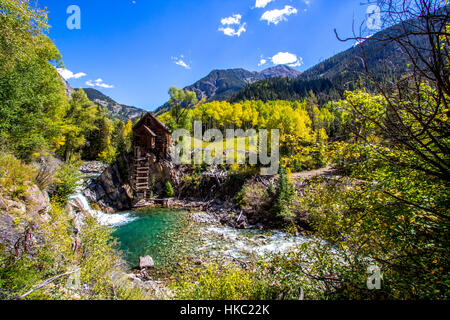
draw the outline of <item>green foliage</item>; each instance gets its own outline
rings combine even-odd
[[[26,300],[69,299],[146,299],[151,297],[137,288],[133,288],[124,275],[125,271],[118,266],[122,264],[121,256],[116,252],[111,229],[99,225],[95,219],[86,214],[83,217],[84,222],[75,229],[73,219],[64,208],[68,195],[72,194],[79,180],[76,164],[64,164],[57,173],[55,189],[46,219],[39,219],[26,212],[17,217],[14,212],[2,210],[1,215],[11,215],[14,225],[12,232],[16,235],[12,238],[15,242],[7,245],[2,241],[0,248],[0,299],[14,299],[37,287],[46,280],[79,268],[81,272],[80,277],[80,288],[69,288],[67,275],[58,279],[27,296]],[[0,201],[13,200],[23,203],[26,190],[33,184],[37,171],[35,167],[24,162],[5,152],[0,152]]]
[[[57,172],[56,177],[56,182],[54,188],[54,192],[52,198],[59,203],[64,204],[68,201],[71,195],[74,194],[75,190],[80,184],[81,175],[79,171],[79,167],[78,163],[64,163]]]
[[[348,141],[333,144],[333,156],[335,163],[341,166],[351,178],[334,181],[318,181],[310,185],[304,192],[304,197],[298,199],[298,206],[308,214],[314,225],[315,235],[331,244],[314,250],[322,256],[313,263],[324,268],[325,260],[332,271],[325,274],[317,268],[310,278],[322,280],[322,285],[327,287],[330,297],[338,299],[371,299],[375,298],[394,299],[448,299],[449,253],[448,247],[449,239],[448,182],[437,164],[442,155],[434,146],[446,141],[445,137],[436,136],[438,142],[429,140],[442,129],[440,116],[427,124],[430,135],[417,135],[416,140],[409,142],[407,136],[416,130],[424,130],[421,120],[413,117],[411,111],[396,110],[398,114],[397,123],[389,122],[390,111],[384,98],[368,94],[364,91],[347,92],[347,99],[338,105],[346,115],[346,125],[349,129]],[[383,274],[382,289],[375,292],[368,291],[364,284],[365,272],[370,264],[378,264]],[[386,124],[393,131],[408,127],[410,131],[404,133],[402,143],[392,143],[396,140],[386,132]],[[425,117],[431,103],[423,92],[419,92],[423,99],[414,106]],[[440,106],[435,106],[434,111],[439,115]],[[427,93],[431,87],[421,86]],[[435,161],[427,161],[432,153]]]
[[[28,1],[3,0],[0,4],[0,51],[1,71],[10,71],[16,64],[28,59],[29,53],[35,53],[36,43],[38,40],[36,36],[41,34],[48,29],[48,18],[46,12],[32,7]]]
[[[275,194],[275,189],[273,183],[270,183],[267,191],[270,197],[271,196],[275,196],[276,192]]]
[[[166,197],[170,198],[174,196],[174,191],[171,183],[170,182],[169,180],[165,185],[164,193]]]
[[[114,163],[117,158],[118,154],[116,148],[110,144],[109,139],[105,150],[101,152],[98,156],[98,160],[110,165]]]
[[[296,194],[294,185],[291,184],[284,168],[280,168],[279,179],[278,179],[274,205],[273,211],[276,217],[280,218],[287,222],[292,222],[295,218],[295,214],[292,209],[294,199]]]
[[[233,103],[236,102],[254,100],[252,101],[260,100],[265,102],[278,100],[299,101],[307,97],[311,91],[319,95],[321,104],[327,102],[331,97],[336,99],[339,98],[339,92],[334,87],[331,81],[327,79],[311,80],[284,78],[272,78],[256,82],[247,86],[232,97],[229,101]]]
[[[105,163],[110,164],[114,163],[119,156],[131,152],[132,141],[132,130],[133,124],[130,119],[126,124],[117,119],[111,120],[105,110],[102,110],[95,122],[95,129],[88,134],[87,140],[87,144],[83,149],[83,158],[87,160],[99,160]]]
[[[48,151],[55,152],[69,161],[80,152],[88,142],[95,141],[95,133],[98,126],[99,108],[89,100],[83,90],[74,91],[68,103],[65,91],[64,81],[57,72],[57,68],[63,68],[60,54],[46,34],[48,28],[47,21],[47,13],[34,7],[27,1],[17,1],[5,0],[0,3],[0,118],[0,141],[4,144],[20,158],[29,161]],[[105,146],[96,150],[95,159],[102,153],[101,158],[110,163],[118,153],[128,152],[130,148],[129,127],[126,135],[123,128],[118,123],[113,130],[108,131],[109,138],[113,140],[111,148],[106,141]]]
[[[17,199],[25,195],[25,192],[30,188],[30,184],[33,183],[37,173],[37,170],[33,166],[25,164],[23,161],[19,160],[9,153],[4,152],[0,152],[0,196],[8,197],[13,199]]]
[[[120,155],[127,154],[131,152],[132,148],[132,132],[133,124],[131,120],[128,120],[126,124],[119,120],[114,121],[114,129],[112,134],[113,138],[112,139],[112,144],[116,146],[117,152]]]
[[[171,106],[170,113],[171,116],[170,121],[168,124],[171,130],[175,130],[179,128],[188,128],[189,124],[189,110],[197,104],[198,100],[195,92],[179,89],[175,87],[171,87],[169,91],[171,98],[168,104]]]
[[[70,104],[65,113],[64,120],[64,124],[62,128],[64,145],[61,151],[63,154],[66,161],[71,159],[74,152],[79,150],[86,144],[86,136],[90,131],[95,129],[95,122],[99,115],[99,108],[89,100],[83,90],[79,89],[72,94]]]
[[[98,225],[94,218],[87,217],[80,233],[80,239],[76,240],[70,219],[58,202],[52,202],[51,222],[39,225],[39,234],[33,234],[32,229],[26,229],[18,245],[18,251],[7,252],[2,250],[0,254],[0,299],[13,299],[38,286],[48,279],[76,269],[80,269],[80,287],[72,288],[68,287],[68,277],[63,277],[27,296],[26,300],[69,299],[139,299],[147,299],[151,297],[141,290],[130,285],[125,278],[120,276],[124,271],[119,267],[122,261],[119,255],[114,249],[114,242],[110,229]],[[32,236],[40,236],[40,242],[30,241]]]
[[[237,206],[241,207],[246,204],[247,204],[246,197],[246,193],[247,195],[248,190],[246,186],[243,186],[241,190],[235,195],[234,200]]]
[[[253,176],[257,172],[254,168],[247,166],[237,166],[236,170],[233,167],[229,168],[229,172],[225,181],[224,185],[225,193],[231,195],[237,195],[242,189],[248,179]]]
[[[272,101],[265,103],[261,101],[247,101],[231,104],[225,101],[200,104],[191,110],[185,110],[186,118],[190,122],[183,127],[187,129],[193,128],[193,121],[202,121],[204,130],[213,128],[221,130],[224,134],[227,129],[278,129],[280,133],[280,150],[283,156],[282,165],[298,170],[312,169],[319,167],[325,163],[324,146],[328,139],[327,131],[335,120],[334,115],[326,108],[319,109],[314,94],[310,93],[310,97],[302,102]],[[160,120],[170,124],[172,116],[167,113],[160,116]]]
[[[53,64],[61,66],[61,57],[57,49],[45,34],[47,27],[47,17],[46,12],[32,8],[27,1],[17,1],[5,0],[0,3],[0,93],[0,119],[0,139],[10,147],[20,158],[28,160],[35,154],[47,149],[56,151],[61,140],[62,117],[67,106],[64,85]]]
[[[183,275],[183,278],[173,283],[173,288],[176,292],[176,298],[182,300],[264,300],[274,298],[273,289],[260,274],[242,269],[233,265],[220,266],[216,264],[208,264],[203,271],[202,269],[200,274],[192,274],[188,273]]]

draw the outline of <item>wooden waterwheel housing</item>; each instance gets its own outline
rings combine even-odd
[[[169,149],[171,141],[170,131],[165,124],[149,113],[146,113],[136,124],[133,128],[133,174],[132,186],[139,198],[149,198],[152,193],[152,185],[150,169],[151,161],[155,156],[158,161],[169,160]]]

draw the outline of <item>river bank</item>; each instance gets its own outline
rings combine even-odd
[[[217,217],[209,212],[201,211],[155,207],[110,214],[92,209],[84,196],[80,193],[71,198],[71,205],[94,217],[101,225],[111,228],[113,235],[117,242],[116,248],[123,258],[125,270],[120,276],[127,278],[132,284],[150,292],[160,299],[171,299],[174,295],[168,288],[170,283],[182,275],[185,269],[200,268],[212,264],[245,266],[257,260],[268,259],[273,255],[286,252],[311,239],[298,235],[291,235],[278,230],[263,230],[253,226],[237,229],[221,223]],[[139,269],[139,262],[142,257],[151,257],[154,263],[152,268]]]
[[[185,268],[201,268],[210,264],[225,265],[233,264],[244,267],[254,262],[269,259],[274,255],[285,253],[312,239],[301,235],[298,231],[294,234],[288,234],[277,229],[266,220],[271,218],[268,212],[264,222],[258,214],[251,216],[252,208],[239,208],[232,200],[223,200],[218,197],[205,201],[194,197],[182,199],[172,198],[157,198],[133,203],[133,209],[119,212],[106,212],[93,201],[88,187],[92,185],[102,173],[104,166],[96,164],[84,166],[85,184],[77,190],[77,194],[72,197],[72,205],[96,218],[99,223],[112,229],[113,235],[117,241],[117,250],[120,251],[129,271],[124,275],[134,284],[146,290],[150,290],[160,298],[166,299],[173,296],[167,286],[182,273]],[[257,177],[249,181],[258,187],[262,183],[265,189],[269,184],[274,184],[277,177],[262,180]],[[151,257],[153,268],[139,268],[140,260],[145,257]]]

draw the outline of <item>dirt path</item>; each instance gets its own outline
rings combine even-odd
[[[327,167],[315,170],[307,171],[300,172],[292,174],[292,179],[297,180],[307,180],[320,176],[327,176],[335,174],[336,170],[331,166],[327,166]]]

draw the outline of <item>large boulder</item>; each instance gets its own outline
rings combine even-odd
[[[20,202],[22,201],[6,200],[7,210],[9,212],[14,214],[18,216],[25,217],[25,216],[27,212],[27,208],[25,204],[26,203]]]
[[[144,269],[150,268],[154,268],[154,262],[152,258],[153,257],[147,256],[143,257],[140,257],[139,267],[141,270]]]
[[[0,250],[4,251],[4,253],[9,252],[13,248],[15,243],[19,240],[21,235],[23,234],[23,230],[19,230],[17,225],[20,220],[18,220],[11,215],[7,214],[4,212],[0,212]]]
[[[37,215],[43,215],[47,214],[50,207],[50,200],[48,195],[46,192],[42,192],[36,185],[32,185],[26,192],[24,196],[24,199],[27,205],[27,213],[33,217]]]

